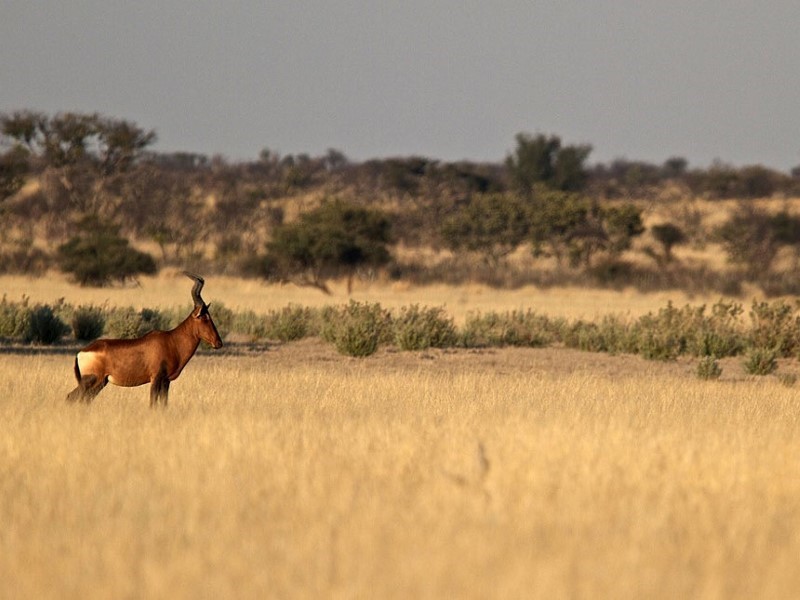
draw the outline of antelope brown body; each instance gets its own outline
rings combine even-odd
[[[81,401],[90,402],[109,383],[120,386],[131,387],[151,383],[150,403],[153,407],[161,401],[166,407],[170,382],[178,378],[183,369],[195,353],[202,339],[217,349],[223,345],[209,311],[209,307],[199,296],[205,281],[199,276],[185,273],[196,282],[191,292],[195,307],[184,321],[170,331],[152,331],[137,339],[99,339],[84,348],[76,355],[74,370],[78,385],[66,398],[70,401]]]

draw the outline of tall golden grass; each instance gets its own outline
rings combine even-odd
[[[169,597],[174,598],[264,597],[477,598],[791,598],[800,595],[800,471],[798,464],[800,409],[796,391],[774,381],[700,382],[684,366],[550,349],[473,352],[383,353],[364,360],[343,358],[315,342],[302,342],[251,357],[197,356],[172,388],[168,410],[149,410],[146,389],[107,388],[90,407],[66,405],[62,397],[74,384],[68,355],[3,355],[0,366],[0,597],[37,598]]]

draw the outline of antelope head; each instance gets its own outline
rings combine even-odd
[[[201,339],[209,344],[216,349],[220,348],[223,344],[218,332],[209,312],[210,304],[206,304],[201,297],[201,293],[204,283],[204,279],[198,275],[185,271],[184,274],[195,282],[191,292],[192,297],[194,304],[194,308],[191,315],[195,333]]]

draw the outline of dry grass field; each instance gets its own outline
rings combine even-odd
[[[385,349],[366,359],[348,359],[317,339],[253,350],[233,347],[198,355],[171,389],[168,409],[151,411],[147,388],[106,388],[92,406],[66,405],[63,397],[74,385],[71,350],[0,350],[0,598],[795,598],[800,596],[800,404],[796,387],[783,386],[777,378],[746,378],[737,359],[722,359],[723,380],[698,381],[691,361],[662,363],[555,348],[402,352]],[[460,321],[472,310],[534,309],[547,315],[590,318],[610,313],[637,315],[688,300],[679,293],[652,295],[562,289],[550,291],[360,285],[353,298],[394,308],[414,303],[443,306]],[[55,275],[45,280],[0,277],[0,291],[15,300],[25,294],[33,300],[168,308],[189,303],[188,286],[184,277],[168,274],[126,289],[80,290]],[[209,277],[203,297],[231,308],[266,311],[293,303],[316,306],[347,301],[341,288],[333,298],[308,290]],[[794,360],[781,369],[798,370]]]
[[[250,355],[207,353],[196,357],[172,388],[167,410],[149,410],[147,389],[107,388],[91,407],[66,405],[62,397],[73,385],[70,354],[1,355],[0,373],[0,598],[796,598],[800,593],[800,430],[798,392],[772,378],[700,382],[686,363],[652,363],[635,357],[588,354],[560,349],[401,353],[385,350],[367,359],[344,358],[317,340],[306,340]]]

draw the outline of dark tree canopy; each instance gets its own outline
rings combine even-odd
[[[481,253],[489,263],[496,265],[501,258],[514,251],[527,237],[530,225],[525,204],[518,197],[508,194],[482,194],[474,196],[459,210],[443,222],[441,233],[447,247],[454,251],[465,250]]]
[[[539,134],[534,136],[520,132],[516,137],[517,148],[506,158],[506,165],[510,172],[511,179],[518,190],[525,195],[531,195],[538,184],[562,191],[580,191],[585,187],[588,175],[585,165],[592,148],[588,145],[562,146],[559,136]]]
[[[34,157],[51,167],[62,167],[87,161],[99,164],[106,173],[126,170],[144,149],[156,142],[156,131],[145,131],[132,122],[104,117],[96,113],[89,114],[66,112],[49,117],[43,113],[32,111],[18,111],[0,114],[0,132],[19,146],[24,148]]]
[[[138,275],[156,273],[156,265],[153,256],[130,247],[128,240],[120,236],[118,226],[103,222],[95,217],[89,217],[80,224],[80,232],[58,248],[58,259],[61,270],[72,275],[79,284],[86,286],[103,286],[115,281],[123,282]]]
[[[385,264],[391,259],[387,246],[390,239],[390,222],[380,211],[366,209],[340,200],[327,200],[316,209],[301,215],[298,221],[277,227],[272,240],[268,246],[268,265],[282,278],[291,279],[291,273],[301,273],[296,281],[304,285],[311,285],[329,294],[326,279],[345,273],[348,278],[348,289],[357,270],[363,267],[377,267]]]

